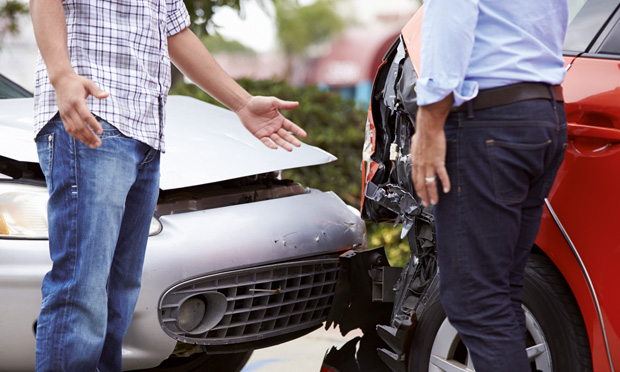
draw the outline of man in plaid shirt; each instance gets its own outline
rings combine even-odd
[[[29,0],[35,33],[41,56],[37,69],[35,95],[35,140],[50,195],[48,209],[50,254],[54,265],[42,284],[43,301],[37,328],[37,371],[122,371],[122,341],[130,322],[139,292],[142,267],[150,223],[156,204],[159,187],[159,157],[164,148],[165,103],[170,85],[170,65],[171,61],[190,79],[237,114],[246,128],[269,148],[282,147],[290,151],[301,143],[294,135],[305,137],[305,132],[280,114],[279,109],[294,109],[298,103],[282,101],[274,97],[256,97],[249,94],[223,71],[200,41],[189,29],[189,15],[182,0]]]

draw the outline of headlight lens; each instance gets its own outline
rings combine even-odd
[[[163,227],[159,219],[154,216],[153,217],[151,220],[149,231],[149,236],[153,236],[159,234],[162,230]]]
[[[46,187],[22,184],[0,183],[0,238],[48,239],[47,203],[49,196]],[[162,230],[162,223],[154,216],[151,221],[149,232],[149,236],[158,235]]]
[[[48,239],[48,229],[46,207],[48,197],[48,193],[46,187],[19,184],[0,183],[0,237],[7,237],[37,239]]]

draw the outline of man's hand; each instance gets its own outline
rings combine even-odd
[[[86,144],[91,148],[101,146],[101,139],[94,133],[102,134],[102,128],[89,109],[86,103],[86,99],[90,94],[99,99],[107,98],[109,94],[98,88],[93,81],[74,73],[70,73],[54,81],[59,112],[66,130],[70,135]]]
[[[55,89],[59,112],[68,133],[92,148],[102,145],[95,132],[102,133],[102,128],[90,111],[86,103],[86,96],[91,95],[102,100],[109,95],[100,89],[90,80],[75,73],[71,65],[67,47],[67,25],[65,15],[61,1],[35,0],[30,0],[30,9],[36,41],[47,68],[50,80]]]
[[[267,97],[255,96],[250,99],[246,105],[236,112],[243,124],[252,134],[263,142],[268,148],[277,149],[278,145],[288,151],[292,151],[291,145],[298,147],[302,144],[296,136],[307,137],[305,131],[282,115],[278,110],[290,110],[299,106],[298,102],[283,101],[275,97]]]
[[[298,106],[297,102],[283,101],[274,97],[268,97],[252,96],[229,76],[220,66],[197,36],[190,29],[186,29],[168,38],[168,45],[170,56],[174,64],[191,80],[206,92],[233,111],[238,115],[246,129],[263,142],[269,148],[276,149],[280,146],[288,151],[292,151],[291,145],[300,146],[301,142],[295,136],[305,137],[307,132],[282,116],[279,110],[291,110]]]
[[[440,101],[430,105],[419,107],[416,119],[416,131],[411,140],[412,179],[416,192],[421,199],[424,206],[438,203],[438,195],[436,177],[440,179],[443,186],[443,192],[447,193],[450,189],[450,181],[445,167],[446,141],[443,127],[453,101],[452,94]]]

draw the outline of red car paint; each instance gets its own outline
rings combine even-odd
[[[562,274],[577,301],[588,332],[593,362],[593,370],[598,372],[613,371],[614,366],[620,366],[620,297],[616,292],[620,286],[620,225],[615,213],[620,207],[620,57],[591,56],[596,46],[595,42],[587,51],[565,57],[567,72],[563,85],[565,105],[567,115],[569,140],[565,159],[549,197],[535,246],[550,258]],[[414,68],[419,72],[420,31],[422,15],[421,9],[401,32]],[[363,189],[372,178],[380,165],[366,158],[362,165]],[[375,124],[369,108],[368,125],[372,153],[375,148]]]

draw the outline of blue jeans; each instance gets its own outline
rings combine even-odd
[[[49,245],[53,267],[44,278],[42,288],[43,300],[36,331],[36,372],[65,372],[122,371],[122,341],[131,320],[140,289],[142,268],[150,223],[157,201],[159,186],[159,152],[140,142],[126,137],[105,121],[99,120],[105,131],[101,136],[102,146],[94,150],[67,134],[60,118],[56,116],[39,133],[36,140],[40,164],[45,176],[50,197],[48,205]]]
[[[522,291],[525,266],[539,228],[545,198],[549,192],[563,158],[567,140],[564,106],[553,101],[541,99],[525,101],[479,111],[452,113],[444,125],[447,143],[446,166],[453,187],[448,194],[441,194],[435,210],[436,219],[441,301],[451,324],[460,332],[462,340],[468,348],[477,372],[531,372],[525,349],[525,318],[522,306]]]

